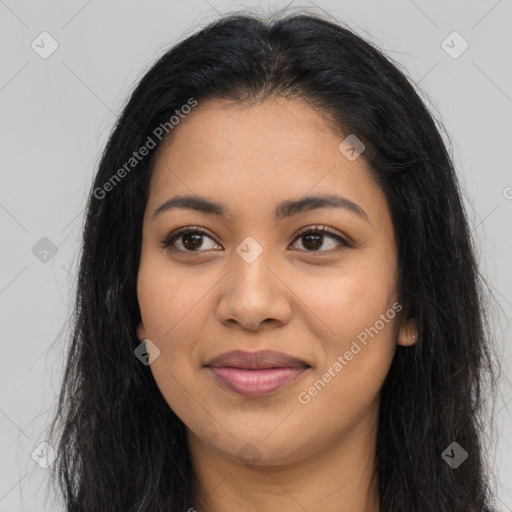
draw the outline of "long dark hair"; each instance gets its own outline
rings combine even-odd
[[[57,410],[50,431],[58,456],[51,473],[64,497],[67,511],[135,512],[184,511],[194,506],[195,479],[187,449],[184,424],[171,410],[156,385],[150,370],[133,355],[139,343],[135,329],[141,317],[136,294],[136,283],[141,247],[142,223],[155,156],[165,135],[172,136],[171,117],[195,100],[226,99],[236,102],[258,102],[276,96],[301,99],[322,113],[340,133],[356,135],[367,147],[362,155],[388,198],[398,244],[401,301],[408,316],[416,319],[419,335],[416,345],[398,348],[382,389],[375,464],[382,512],[444,512],[490,511],[493,501],[482,439],[485,425],[483,413],[485,383],[495,389],[495,374],[490,332],[484,305],[484,278],[480,275],[454,167],[436,122],[401,69],[379,50],[346,27],[322,15],[299,13],[264,17],[240,12],[224,16],[171,48],[146,72],[132,93],[105,147],[88,201],[73,320],[73,333]],[[454,470],[441,454],[455,441],[468,453],[468,460]],[[139,156],[141,147],[153,146],[147,157]]]

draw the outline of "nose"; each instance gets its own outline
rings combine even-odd
[[[268,325],[269,328],[282,326],[288,323],[291,317],[292,309],[291,301],[293,294],[284,275],[280,275],[279,266],[272,259],[270,251],[264,251],[256,260],[249,263],[237,255],[234,256],[233,267],[220,284],[219,291],[220,295],[217,307],[216,316],[219,321],[227,326],[235,325],[245,330],[254,331],[260,330],[262,325]]]

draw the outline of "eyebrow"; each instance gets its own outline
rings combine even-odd
[[[332,194],[322,194],[320,195],[306,196],[297,200],[286,200],[281,202],[276,206],[275,213],[276,219],[280,219],[293,216],[300,213],[316,209],[327,208],[341,208],[356,214],[365,220],[370,223],[368,216],[361,206],[345,197]],[[164,202],[153,212],[153,219],[164,212],[176,209],[184,209],[191,210],[207,214],[226,218],[231,212],[227,206],[202,196],[182,195],[177,195]]]

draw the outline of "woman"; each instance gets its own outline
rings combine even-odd
[[[89,199],[77,293],[75,329],[54,427],[61,426],[55,470],[68,511],[363,511],[489,511],[493,507],[481,444],[481,396],[484,379],[493,375],[479,274],[453,165],[433,118],[403,74],[373,46],[343,26],[320,17],[302,14],[265,20],[246,15],[225,16],[169,50],[141,79],[120,117],[103,154]]]

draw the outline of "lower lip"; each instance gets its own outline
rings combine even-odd
[[[209,367],[209,369],[224,386],[237,394],[248,397],[257,397],[269,394],[298,379],[308,368],[304,367],[271,368],[267,369],[254,370],[228,367]]]

